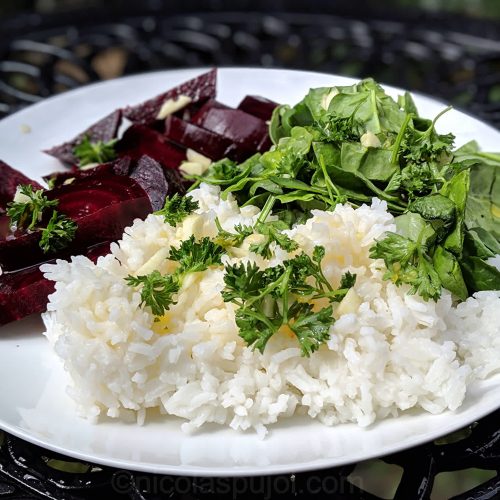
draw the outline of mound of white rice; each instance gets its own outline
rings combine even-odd
[[[124,282],[124,276],[146,274],[156,269],[167,274],[173,264],[166,259],[170,248],[193,234],[198,238],[217,235],[216,216],[227,231],[237,224],[253,224],[260,212],[254,207],[239,208],[233,199],[221,200],[218,188],[204,185],[191,194],[201,207],[176,228],[164,223],[162,217],[151,215],[126,229],[122,240],[112,246],[112,254],[100,258],[96,264],[81,256],[41,267],[47,277],[57,283],[44,318],[47,336],[71,377],[73,386],[67,388],[84,416],[97,419],[101,415],[144,422],[148,407],[185,419],[183,430],[193,430],[210,421],[242,430],[252,428],[264,435],[267,425],[294,414],[306,414],[329,425],[353,421],[365,427],[373,421],[415,407],[434,413],[457,409],[465,397],[467,386],[473,379],[488,377],[500,369],[500,292],[482,292],[455,307],[447,290],[436,303],[407,293],[408,289],[383,280],[383,262],[369,259],[369,247],[387,231],[396,230],[385,203],[375,199],[369,207],[337,206],[334,212],[315,211],[307,223],[288,232],[308,254],[317,245],[325,246],[324,274],[335,287],[346,270],[357,274],[356,285],[336,308],[329,342],[309,358],[302,357],[297,341],[285,333],[274,335],[263,354],[248,348],[238,334],[234,317],[235,305],[223,302],[220,292],[224,288],[223,267],[189,275],[169,312],[156,323],[149,309],[139,308],[140,294]],[[223,261],[255,260],[262,267],[279,264],[289,255],[278,247],[271,262],[248,251],[249,241],[231,257],[224,256]]]

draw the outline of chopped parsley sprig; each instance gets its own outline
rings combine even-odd
[[[78,226],[72,219],[54,210],[50,219],[46,227],[42,229],[40,242],[39,245],[45,253],[61,250],[67,247],[74,238]]]
[[[328,298],[330,302],[341,301],[355,281],[355,276],[351,275],[343,277],[341,285],[345,288],[334,290],[326,279],[321,269],[321,261],[324,255],[324,249],[316,246],[312,259],[303,253],[277,266],[261,269],[254,263],[227,265],[225,269],[225,288],[222,294],[224,301],[234,303],[239,306],[236,312],[236,323],[239,329],[239,334],[248,344],[263,352],[269,339],[281,329],[288,329],[297,337],[303,356],[309,356],[329,339],[329,328],[334,322],[332,304],[315,311],[313,301],[322,298]]]
[[[32,230],[42,221],[43,211],[48,208],[57,206],[59,200],[49,200],[44,194],[44,190],[40,189],[35,191],[32,185],[27,184],[18,186],[19,197],[21,201],[16,201],[10,202],[7,206],[7,214],[10,219],[10,224],[15,226],[19,229]]]
[[[115,160],[117,156],[115,149],[115,145],[118,139],[114,139],[107,142],[97,141],[92,142],[88,136],[85,136],[79,144],[74,148],[73,153],[78,160],[78,166],[81,167],[95,163],[100,164]]]
[[[183,221],[186,217],[199,208],[199,203],[188,196],[180,196],[177,192],[173,196],[167,197],[163,208],[155,212],[156,215],[160,215],[164,217],[165,222],[173,226],[178,224]]]
[[[167,259],[180,263],[174,274],[162,275],[157,269],[148,275],[136,276],[128,276],[124,279],[130,287],[141,287],[141,306],[149,306],[156,319],[165,314],[171,305],[176,303],[175,296],[179,291],[186,276],[190,273],[201,272],[212,266],[221,264],[221,258],[224,252],[223,248],[206,237],[197,242],[193,235],[187,240],[183,241],[178,248],[172,248]]]
[[[77,224],[68,217],[59,213],[56,209],[52,210],[52,215],[45,227],[41,226],[45,210],[57,206],[59,202],[57,199],[49,200],[42,189],[34,191],[32,185],[19,185],[19,201],[10,202],[7,207],[7,214],[10,219],[10,225],[20,230],[32,231],[37,230],[42,234],[39,243],[40,248],[46,253],[62,250],[68,246],[75,236],[77,228]]]
[[[145,305],[150,307],[153,314],[158,317],[164,315],[170,306],[175,303],[174,295],[178,293],[180,286],[179,281],[176,276],[172,275],[163,276],[157,269],[148,275],[134,276],[129,275],[125,279],[128,285],[134,287],[138,287],[142,286],[141,291],[141,306]]]

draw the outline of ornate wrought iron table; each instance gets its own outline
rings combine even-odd
[[[354,76],[372,76],[381,81],[438,96],[500,127],[500,24],[478,20],[406,13],[358,18],[353,11],[304,13],[297,7],[287,10],[242,12],[222,9],[220,2],[209,2],[204,11],[186,14],[170,5],[168,12],[163,10],[160,2],[150,2],[140,11],[91,10],[45,17],[33,13],[20,15],[0,22],[0,116],[4,116],[48,96],[95,81],[148,70],[191,66],[224,65],[264,66],[310,69]],[[320,498],[380,498],[349,482],[356,465],[288,476],[230,479],[186,478],[141,474],[75,462],[0,432],[0,499],[41,498],[67,499],[128,497],[136,499],[149,498],[217,499],[234,498],[300,498],[307,494]],[[384,462],[401,466],[404,471],[394,494],[396,499],[425,499],[430,497],[436,475],[441,472],[475,468],[496,471],[494,477],[455,498],[487,499],[500,498],[500,410],[443,442],[439,441],[383,458]]]

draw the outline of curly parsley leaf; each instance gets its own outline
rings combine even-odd
[[[362,134],[362,124],[354,118],[354,114],[346,117],[333,114],[327,114],[322,116],[316,121],[311,129],[315,130],[318,134],[317,140],[323,141],[340,143],[346,141],[359,141],[360,137]]]
[[[151,307],[152,312],[156,317],[164,315],[171,305],[175,303],[174,296],[180,289],[187,274],[202,271],[213,265],[220,265],[224,249],[206,237],[198,242],[193,236],[187,240],[183,241],[179,248],[171,248],[168,259],[179,263],[180,265],[173,274],[164,276],[157,270],[147,275],[134,277],[129,275],[125,280],[129,286],[142,286],[141,295],[141,306],[147,305]]]
[[[274,322],[261,312],[248,308],[240,308],[236,311],[235,320],[239,330],[239,335],[245,342],[261,352],[263,352],[269,340],[278,330],[281,325],[279,321]]]
[[[44,194],[44,190],[33,190],[33,185],[21,185],[18,187],[19,193],[17,197],[22,201],[16,201],[10,202],[7,206],[7,215],[9,216],[11,225],[15,225],[20,229],[34,230],[41,221],[44,209],[58,205],[58,200],[49,200]]]
[[[329,338],[329,328],[333,324],[332,307],[328,306],[315,313],[314,304],[307,301],[327,297],[332,302],[339,300],[346,295],[348,288],[334,291],[321,270],[321,261],[324,256],[324,249],[316,247],[311,258],[303,253],[277,266],[260,270],[255,263],[228,265],[225,269],[225,288],[222,294],[224,301],[234,303],[239,306],[236,312],[236,320],[240,336],[250,345],[262,352],[270,338],[281,329],[288,327],[298,340],[303,355],[308,356]],[[347,287],[354,285],[355,275],[350,275],[342,280],[341,286]]]
[[[437,273],[433,266],[431,257],[426,253],[425,248],[420,241],[414,241],[404,236],[394,233],[387,233],[386,237],[375,244],[370,251],[370,257],[383,259],[387,268],[384,279],[389,279],[397,285],[405,283],[411,286],[410,294],[418,293],[426,300],[432,299],[436,300],[441,296],[441,282]]]
[[[302,349],[302,353],[307,356],[319,349],[319,347],[329,339],[329,329],[333,322],[332,317],[333,312],[331,305],[324,308],[317,312],[312,312],[312,305],[308,305],[307,311],[303,311],[294,322],[290,323],[290,328],[297,337]]]
[[[74,238],[78,226],[75,222],[66,216],[54,210],[46,228],[42,229],[39,245],[45,253],[61,250],[67,247]]]
[[[163,276],[159,271],[156,270],[149,274],[135,277],[130,275],[125,278],[125,280],[129,286],[136,287],[141,286],[141,306],[149,306],[155,316],[162,316],[168,309],[170,305],[175,304],[174,296],[179,292],[180,286],[179,282],[176,276],[172,275]]]
[[[214,240],[215,243],[225,248],[228,247],[237,247],[241,245],[245,238],[251,235],[254,231],[253,227],[247,225],[237,224],[234,228],[235,233],[232,233],[223,229],[217,217],[215,222],[218,229],[218,233]]]
[[[170,260],[178,262],[180,266],[178,270],[178,274],[183,274],[203,271],[213,265],[221,265],[221,258],[224,253],[224,249],[219,245],[210,240],[207,236],[198,241],[192,235],[188,240],[184,240],[178,248],[171,248],[169,258]]]
[[[250,245],[250,251],[254,252],[266,258],[271,258],[272,252],[270,247],[273,242],[286,251],[290,252],[294,251],[298,248],[298,244],[282,231],[290,228],[288,226],[284,221],[279,220],[265,223],[257,223],[254,230],[265,237],[264,241],[260,243]]]
[[[116,159],[117,155],[115,149],[116,139],[107,142],[99,141],[92,142],[88,136],[85,136],[79,144],[74,148],[73,153],[78,160],[78,166],[81,167],[95,163],[102,164]]]
[[[356,281],[356,274],[353,274],[348,271],[341,277],[340,287],[338,288],[343,289],[348,289],[354,286],[354,285]]]
[[[165,222],[173,226],[175,226],[184,220],[189,215],[199,208],[199,203],[188,196],[180,196],[177,192],[173,196],[167,197],[163,208],[158,211],[154,212],[156,215],[160,215],[164,217]]]

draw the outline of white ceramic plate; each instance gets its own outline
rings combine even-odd
[[[211,426],[194,435],[184,435],[180,429],[181,420],[174,418],[160,418],[141,427],[110,420],[94,426],[76,416],[73,403],[65,393],[66,375],[42,334],[43,328],[39,316],[0,328],[0,428],[29,441],[73,457],[112,466],[152,472],[204,476],[230,476],[295,472],[348,463],[386,454],[417,445],[462,427],[500,407],[500,375],[470,388],[464,404],[458,411],[435,416],[421,412],[417,412],[379,422],[365,430],[350,424],[330,428],[310,420],[293,418],[271,427],[267,438],[260,441],[254,433],[242,433]],[[61,168],[58,162],[40,151],[70,138],[115,108],[140,102],[198,74],[202,70],[183,70],[145,74],[93,85],[43,101],[0,122],[0,158],[38,180],[42,175]],[[306,72],[238,68],[219,70],[218,100],[235,106],[245,94],[263,95],[279,102],[295,103],[312,87],[354,83],[350,79],[329,75]],[[450,111],[439,121],[439,129],[456,133],[458,145],[474,138],[486,149],[499,150],[500,133],[477,120],[457,111]],[[424,116],[434,117],[443,107],[443,103],[417,95],[416,103]],[[31,133],[22,133],[25,124],[31,128]]]

